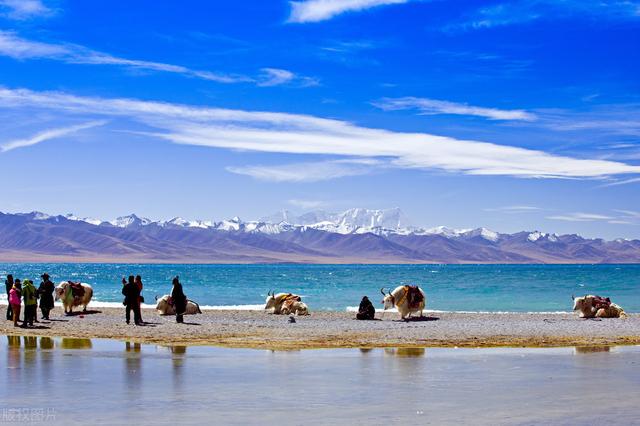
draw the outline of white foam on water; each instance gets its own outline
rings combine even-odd
[[[495,314],[499,315],[516,314],[532,314],[555,315],[559,315],[570,314],[573,312],[567,311],[529,311],[525,312],[505,311],[457,311],[437,310],[425,309],[424,312],[427,313],[445,313],[468,314]],[[346,309],[347,312],[358,312],[359,307],[355,306],[348,306]],[[394,309],[387,309],[386,312],[397,312],[397,309],[393,308]],[[376,312],[385,312],[385,309],[376,309]]]
[[[258,305],[222,305],[218,306],[212,305],[199,305],[201,310],[208,310],[212,311],[219,310],[230,310],[261,311],[265,309],[263,303]],[[91,307],[100,308],[122,308],[125,306],[120,302],[91,301],[90,304]],[[155,309],[157,304],[145,304],[141,304],[142,308]]]

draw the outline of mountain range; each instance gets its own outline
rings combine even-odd
[[[167,221],[153,221],[133,214],[108,221],[65,215],[54,216],[38,212],[24,213],[0,213],[0,261],[165,262],[209,263],[463,263],[640,263],[640,240],[619,240],[587,239],[575,234],[561,235],[532,231],[526,231],[509,234],[495,232],[485,228],[463,229],[412,227],[400,209],[375,210],[351,209],[341,213],[318,211],[297,215],[285,210],[256,221],[244,221],[236,217],[218,222],[212,221],[188,220],[177,217]]]

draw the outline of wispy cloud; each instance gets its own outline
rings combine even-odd
[[[433,99],[412,97],[403,97],[401,98],[384,98],[373,103],[373,105],[386,111],[401,110],[417,110],[421,114],[427,115],[444,114],[474,116],[486,118],[492,120],[515,120],[532,121],[536,119],[535,114],[521,110],[506,110],[474,106],[469,105],[465,103],[458,103]]]
[[[265,87],[287,85],[296,85],[302,87],[316,86],[320,84],[318,78],[300,76],[288,70],[275,68],[262,68],[262,74],[258,80],[257,85]]]
[[[380,6],[406,3],[412,0],[307,0],[303,1],[291,1],[291,13],[288,22],[297,23],[304,23],[324,21],[347,12],[353,12],[360,11]]]
[[[536,212],[542,210],[541,208],[533,206],[519,205],[513,206],[506,206],[494,208],[487,208],[483,211],[492,212],[499,212],[512,214],[527,213],[531,213]]]
[[[465,19],[445,26],[444,31],[466,31],[491,28],[526,23],[542,19],[559,19],[570,18],[578,16],[592,18],[599,21],[608,20],[627,20],[640,18],[640,2],[628,0],[516,0],[515,1],[505,2],[479,8],[473,12]]]
[[[335,179],[350,176],[364,175],[373,172],[378,161],[340,160],[333,161],[306,162],[272,166],[256,166],[228,167],[227,170],[233,173],[250,176],[256,179],[260,180],[276,182],[315,182]]]
[[[50,129],[42,131],[29,138],[11,140],[9,141],[0,143],[0,152],[6,152],[14,149],[26,147],[38,144],[42,142],[63,137],[83,130],[99,126],[106,124],[106,121],[103,120],[99,121],[92,121],[72,126]]]
[[[305,200],[295,199],[291,199],[286,202],[291,205],[305,210],[314,209],[320,208],[325,206],[327,204],[323,201],[315,200]]]
[[[577,212],[575,213],[571,213],[560,215],[548,216],[547,219],[556,220],[575,222],[582,222],[601,221],[606,220],[604,221],[614,220],[614,218],[610,216],[598,214],[586,213]]]
[[[640,166],[613,161],[576,158],[496,143],[459,139],[425,133],[407,133],[359,126],[345,121],[321,118],[310,115],[211,108],[122,98],[81,97],[59,92],[38,92],[22,89],[13,90],[0,88],[0,107],[32,115],[39,111],[45,111],[50,116],[60,115],[63,119],[71,116],[120,117],[124,127],[132,121],[148,126],[147,135],[181,144],[236,150],[321,156],[331,155],[348,160],[380,160],[393,167],[409,169],[434,170],[475,175],[496,175],[535,178],[601,178],[617,175],[640,174]],[[316,168],[306,167],[308,178],[298,179],[302,181],[320,180],[325,176],[353,173],[354,165],[336,164],[321,162]],[[307,165],[273,171],[266,168],[240,169],[234,170],[273,180],[296,179],[295,174]],[[373,166],[361,164],[358,173]]]
[[[5,16],[11,19],[18,20],[24,20],[37,17],[41,17],[50,15],[54,12],[49,8],[40,0],[0,0],[0,16]]]
[[[640,178],[631,178],[633,179],[628,179],[617,181],[616,181],[602,185],[599,186],[600,188],[624,185],[636,183],[640,183]]]
[[[316,78],[300,76],[288,70],[273,68],[263,68],[257,77],[246,76],[248,75],[219,73],[203,70],[196,70],[178,65],[156,62],[123,58],[90,49],[79,45],[67,43],[48,43],[21,38],[13,32],[0,31],[0,55],[10,57],[17,60],[44,59],[53,60],[75,64],[104,65],[119,66],[131,69],[179,74],[189,77],[221,83],[251,83],[261,86],[273,86],[294,83],[301,87],[310,86],[318,83]]]
[[[627,210],[612,210],[618,214],[608,214],[582,213],[581,212],[569,213],[560,215],[548,216],[547,219],[574,222],[605,222],[611,224],[638,224],[638,220],[640,219],[640,213],[638,212]]]

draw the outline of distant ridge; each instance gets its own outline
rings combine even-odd
[[[311,263],[640,263],[640,240],[620,240],[586,239],[578,235],[561,235],[532,231],[504,234],[482,228],[457,230],[444,227],[426,228],[413,227],[399,208],[383,210],[351,209],[338,214],[319,211],[296,215],[285,210],[256,221],[244,221],[237,217],[220,221],[189,220],[177,217],[166,221],[154,221],[131,214],[109,221],[65,215],[53,216],[38,212],[9,214],[0,212],[0,261],[60,261],[238,263],[306,262]]]

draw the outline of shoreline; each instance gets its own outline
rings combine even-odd
[[[60,307],[56,306],[49,321],[41,321],[36,327],[28,329],[13,327],[13,323],[3,319],[0,323],[0,335],[36,336],[91,339],[95,338],[163,345],[188,346],[220,346],[224,347],[284,350],[347,348],[422,347],[547,347],[640,345],[640,314],[631,314],[625,319],[583,320],[573,314],[551,313],[469,313],[433,312],[421,320],[400,321],[397,313],[388,312],[374,321],[356,321],[352,312],[314,312],[309,316],[296,318],[296,323],[289,323],[289,317],[276,315],[261,311],[231,310],[218,311],[208,310],[199,315],[185,316],[185,324],[176,324],[174,316],[161,316],[153,309],[143,309],[142,315],[148,325],[142,326],[127,325],[124,320],[124,308],[91,308],[87,314],[76,313],[72,316],[64,316]],[[0,314],[4,318],[6,307],[1,307]]]

